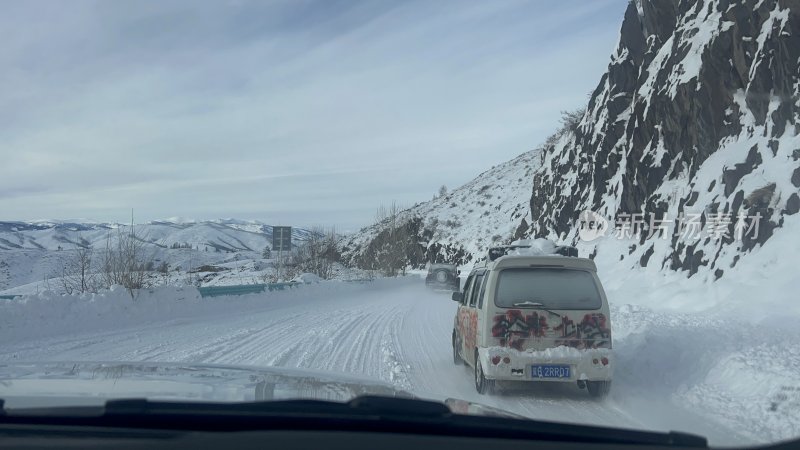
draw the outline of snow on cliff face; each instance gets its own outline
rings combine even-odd
[[[541,166],[535,171],[531,202],[532,234],[578,242],[576,221],[581,210],[592,210],[612,221],[631,214],[641,214],[647,225],[651,217],[670,228],[664,239],[655,236],[647,240],[647,229],[619,255],[631,266],[656,266],[695,273],[702,267],[720,277],[737,263],[743,254],[762,244],[782,227],[785,216],[796,214],[800,208],[800,20],[800,3],[787,1],[670,1],[643,0],[630,4],[624,18],[618,47],[592,96],[580,126],[542,153]],[[687,225],[690,216],[695,214],[700,223],[698,233],[675,232],[677,225]],[[748,228],[759,215],[758,234]],[[748,233],[736,229],[747,224]],[[737,223],[739,215],[749,218]],[[599,249],[587,247],[589,253]]]
[[[530,221],[528,204],[530,199],[535,165],[539,159],[539,150],[531,150],[485,172],[466,184],[442,196],[400,212],[396,220],[407,228],[416,238],[405,248],[409,264],[419,266],[427,261],[466,264],[481,258],[490,246],[502,244],[521,234],[527,227],[520,227],[522,220]],[[364,228],[351,237],[345,246],[344,256],[352,263],[366,267],[370,266],[369,250],[380,243],[387,228],[387,221]]]
[[[780,0],[733,2],[721,0],[641,0],[630,4],[623,19],[619,42],[578,126],[538,151],[530,152],[485,173],[447,197],[418,205],[400,214],[419,240],[408,262],[419,264],[436,259],[463,263],[481,258],[487,246],[516,237],[546,237],[579,245],[585,256],[609,251],[628,268],[654,266],[661,270],[684,271],[690,276],[700,271],[719,279],[745,256],[776,233],[785,232],[784,220],[800,209],[800,3]],[[614,245],[596,245],[603,241],[580,242],[576,223],[583,210],[592,210],[610,221],[612,232],[616,221],[636,213],[642,232]],[[386,226],[380,224],[363,230],[353,238],[346,254],[358,262]],[[651,219],[667,228],[663,234],[648,237]],[[483,185],[489,185],[492,203],[484,207]],[[531,198],[526,208],[519,205],[525,192]]]

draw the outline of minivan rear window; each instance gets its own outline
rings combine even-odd
[[[498,307],[507,308],[532,308],[582,310],[599,309],[602,305],[601,298],[593,276],[590,272],[580,270],[557,268],[509,268],[500,271],[495,294],[495,303]]]

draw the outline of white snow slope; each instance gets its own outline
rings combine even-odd
[[[482,256],[491,246],[509,242],[523,218],[530,220],[530,198],[533,187],[533,173],[540,163],[540,149],[529,151],[489,169],[463,185],[442,196],[401,211],[398,216],[398,222],[402,223],[415,218],[422,218],[424,227],[434,233],[429,242],[461,249],[466,252],[465,261],[473,261],[474,256]],[[350,236],[345,246],[354,257],[385,228],[385,223],[371,225]]]
[[[653,430],[679,430],[705,435],[716,445],[771,441],[800,436],[800,387],[797,382],[800,354],[797,348],[780,347],[781,342],[800,342],[800,332],[790,324],[772,320],[767,327],[716,307],[699,312],[678,312],[661,300],[657,309],[646,306],[647,296],[640,297],[635,305],[625,303],[617,287],[609,286],[617,363],[611,397],[598,402],[573,386],[544,385],[484,397],[475,392],[470,371],[453,364],[449,337],[456,305],[445,296],[426,291],[417,277],[402,279],[379,280],[367,285],[327,282],[290,291],[240,297],[200,299],[193,288],[166,288],[142,293],[134,302],[121,290],[93,296],[55,296],[44,294],[0,303],[0,361],[154,361],[235,364],[303,368],[356,374],[382,380],[432,399],[454,397],[479,402],[541,419]]]

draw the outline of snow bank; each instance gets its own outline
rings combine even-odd
[[[596,263],[611,306],[612,333],[616,358],[615,384],[644,397],[654,391],[691,410],[703,411],[704,415],[726,427],[736,429],[758,442],[771,442],[800,436],[800,348],[796,345],[800,340],[800,305],[797,301],[800,284],[796,269],[800,263],[800,240],[791,232],[800,228],[800,216],[786,216],[783,229],[778,230],[764,245],[756,247],[734,267],[725,266],[726,276],[715,283],[713,273],[704,270],[688,279],[686,272],[662,271],[658,260],[644,267],[620,260],[620,255],[628,255],[631,241],[608,239],[599,242]]]
[[[588,351],[597,356],[609,355],[613,353],[613,349],[599,348],[588,350],[584,350],[562,345],[557,347],[541,350],[527,349],[522,351],[507,347],[494,346],[487,348],[487,353],[492,356],[508,356],[513,359],[534,358],[542,362],[548,362],[569,359],[582,359]]]
[[[800,330],[790,324],[753,322],[728,315],[723,316],[713,311],[697,313],[658,312],[643,305],[612,305],[611,315],[616,362],[615,385],[624,386],[629,398],[652,396],[669,398],[675,403],[694,411],[702,411],[707,418],[729,428],[736,429],[756,442],[773,442],[800,436],[800,348],[789,343],[800,342]]]
[[[292,282],[303,283],[318,283],[324,281],[324,279],[312,273],[302,273],[291,280]]]
[[[276,303],[296,304],[303,301],[313,308],[313,302],[327,302],[331,299],[366,290],[400,286],[420,282],[414,277],[384,278],[362,283],[330,281],[302,285],[291,289],[250,295],[201,298],[197,289],[191,286],[166,286],[140,291],[134,300],[123,287],[118,287],[96,294],[60,295],[50,292],[24,296],[13,300],[0,300],[0,342],[7,343],[24,340],[80,332],[86,332],[125,328],[139,325],[164,323],[177,319],[204,316],[217,316],[238,315],[245,311],[262,309],[267,305],[274,309]]]
[[[689,278],[687,272],[663,270],[661,266],[662,261],[653,256],[645,268],[638,260],[644,251],[634,240],[607,237],[591,243],[579,242],[578,248],[581,255],[586,255],[596,246],[597,254],[594,260],[610,302],[620,305],[629,303],[644,306],[658,311],[691,312],[713,312],[722,316],[750,322],[800,320],[800,304],[796,301],[800,286],[797,268],[800,264],[800,243],[793,231],[800,229],[800,215],[786,216],[783,228],[777,230],[767,242],[754,248],[732,267],[724,266],[726,277],[716,281],[712,270],[701,270]]]

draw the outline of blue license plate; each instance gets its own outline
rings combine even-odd
[[[532,378],[570,378],[570,365],[531,365],[531,374]]]

